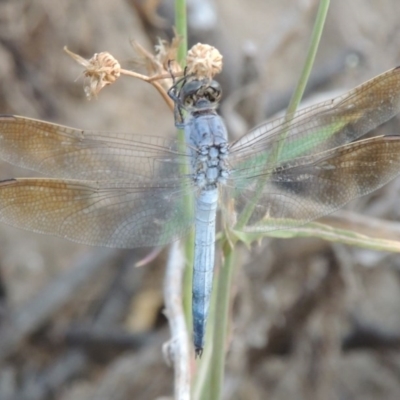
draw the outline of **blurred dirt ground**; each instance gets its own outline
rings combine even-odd
[[[225,399],[364,399],[400,399],[400,285],[399,279],[400,257],[396,254],[359,249],[315,239],[270,240],[242,252],[243,266],[237,273],[224,395]],[[0,225],[0,400],[105,400],[154,399],[172,395],[173,374],[163,361],[161,346],[169,337],[166,322],[162,315],[162,285],[165,257],[164,252],[147,267],[134,268],[134,263],[148,254],[149,250],[118,251],[88,247]],[[62,50],[64,45],[85,57],[107,50],[130,68],[135,57],[130,41],[134,39],[150,50],[159,36],[166,38],[171,34],[173,7],[170,1],[132,0],[95,1],[3,0],[0,4],[0,114],[13,113],[82,128],[168,135],[174,135],[173,116],[154,88],[137,80],[124,78],[102,91],[96,100],[86,101],[79,68]],[[193,1],[189,13],[190,44],[200,41],[218,47],[224,57],[224,71],[220,78],[226,95],[222,110],[233,138],[285,107],[302,66],[318,1],[305,0]],[[326,98],[346,90],[400,63],[400,3],[396,0],[369,1],[355,0],[334,0],[307,93],[311,96],[319,94]],[[373,194],[349,205],[348,210],[395,222],[400,220],[400,178]],[[1,162],[0,179],[31,174]],[[381,127],[382,133],[399,134],[398,118]]]

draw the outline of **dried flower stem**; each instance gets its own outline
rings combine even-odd
[[[137,78],[149,83],[153,85],[163,98],[169,107],[173,112],[174,108],[174,104],[172,100],[168,95],[168,94],[162,86],[157,80],[161,79],[170,78],[170,75],[164,77],[163,75],[159,75],[151,77],[132,71],[124,69],[120,69],[121,74]]]

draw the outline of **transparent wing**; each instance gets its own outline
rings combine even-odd
[[[388,71],[370,80],[341,96],[298,111],[294,115],[281,118],[262,124],[231,145],[230,152],[230,161],[233,169],[248,169],[248,175],[254,167],[263,164],[266,170],[273,169],[275,165],[300,157],[318,153],[356,140],[374,128],[396,115],[400,110],[400,67]]]
[[[51,179],[11,179],[0,183],[0,220],[11,225],[32,231],[55,235],[85,244],[122,248],[162,245],[170,242],[185,234],[193,224],[193,206],[188,211],[185,207],[185,201],[193,205],[193,188],[188,180],[171,179],[155,184],[148,180],[147,184],[124,181],[82,181]]]
[[[158,137],[141,135],[131,135],[109,132],[90,132],[18,116],[0,116],[0,158],[12,164],[33,170],[54,178],[96,180],[109,180],[114,179],[131,180],[133,176],[137,179],[141,178],[148,179],[162,178],[181,173],[183,165],[188,163],[187,153],[185,149],[181,150],[176,140]]]
[[[332,212],[336,210],[354,198],[370,193],[400,174],[400,136],[380,136],[374,138],[363,140],[313,155],[298,158],[271,169],[267,169],[262,165],[244,169],[235,169],[232,173],[226,189],[223,193],[226,219],[238,229],[257,232],[295,227]]]

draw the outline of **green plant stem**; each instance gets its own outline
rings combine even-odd
[[[288,106],[286,113],[286,115],[290,115],[294,113],[300,104],[302,98],[313,66],[323,30],[330,3],[330,0],[321,0],[318,9],[316,19],[311,37],[311,40],[304,66],[299,79]]]
[[[186,265],[183,284],[183,305],[187,326],[190,333],[192,324],[192,280],[193,272],[192,268],[194,259],[194,235],[193,232],[186,237],[184,246],[185,250]],[[175,18],[176,32],[180,40],[180,41],[177,53],[177,61],[182,68],[185,68],[187,49],[187,41],[186,0],[175,0]],[[186,150],[184,129],[178,129],[178,140],[183,154]],[[188,214],[191,212],[190,208],[191,206],[189,198],[185,203],[184,208],[185,208],[184,212]],[[182,172],[187,175],[190,171],[186,170]],[[185,166],[187,170],[189,167]]]
[[[186,56],[187,52],[187,25],[186,14],[187,16],[186,7],[186,0],[175,0],[175,19],[176,31],[181,40],[178,48],[177,57],[177,62],[181,65],[182,69],[185,65]]]
[[[227,339],[231,300],[231,287],[232,289],[235,266],[238,262],[232,249],[233,243],[228,242],[225,238],[221,240],[224,257],[224,263],[220,270],[215,274],[214,281],[211,306],[207,331],[207,339],[204,353],[199,366],[199,371],[200,376],[196,377],[195,388],[193,395],[193,400],[199,400],[220,399],[222,393],[224,373],[225,355],[225,351],[227,347]]]
[[[329,7],[330,0],[321,0],[318,7],[317,15],[312,34],[311,39],[303,69],[290,101],[286,114],[286,128],[283,129],[282,134],[282,139],[277,141],[276,148],[271,149],[272,158],[264,160],[272,165],[278,164],[281,152],[284,146],[286,137],[290,130],[290,122],[302,98],[315,58]],[[260,178],[254,196],[242,212],[235,229],[241,230],[247,223],[253,212],[254,208],[258,202],[263,192],[264,187],[268,177],[266,176]]]
[[[223,244],[224,262],[220,272],[218,282],[215,315],[213,338],[213,350],[210,368],[211,398],[220,400],[222,393],[224,374],[225,358],[227,343],[228,325],[230,312],[231,296],[231,289],[233,285],[233,279],[236,261],[234,249],[228,241],[224,239]]]
[[[183,306],[188,332],[192,332],[192,326],[193,322],[192,317],[192,286],[193,274],[194,252],[194,234],[192,231],[185,239],[184,248],[185,252],[186,264],[183,281]]]

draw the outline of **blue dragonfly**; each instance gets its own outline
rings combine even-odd
[[[400,174],[400,136],[377,136],[362,140],[363,135],[400,112],[400,68],[395,68],[380,75],[337,98],[300,110],[293,114],[261,124],[237,141],[229,143],[225,124],[216,111],[222,94],[219,84],[212,80],[189,78],[169,90],[176,107],[176,125],[185,129],[186,145],[168,138],[107,132],[85,131],[19,116],[0,115],[0,158],[12,164],[33,170],[49,177],[8,179],[0,182],[0,221],[28,230],[58,236],[84,244],[120,248],[128,248],[166,245],[195,229],[195,253],[193,280],[193,338],[196,355],[202,354],[214,270],[216,216],[219,207],[226,227],[247,232],[262,233],[296,227],[335,211],[353,199],[374,191]]]

